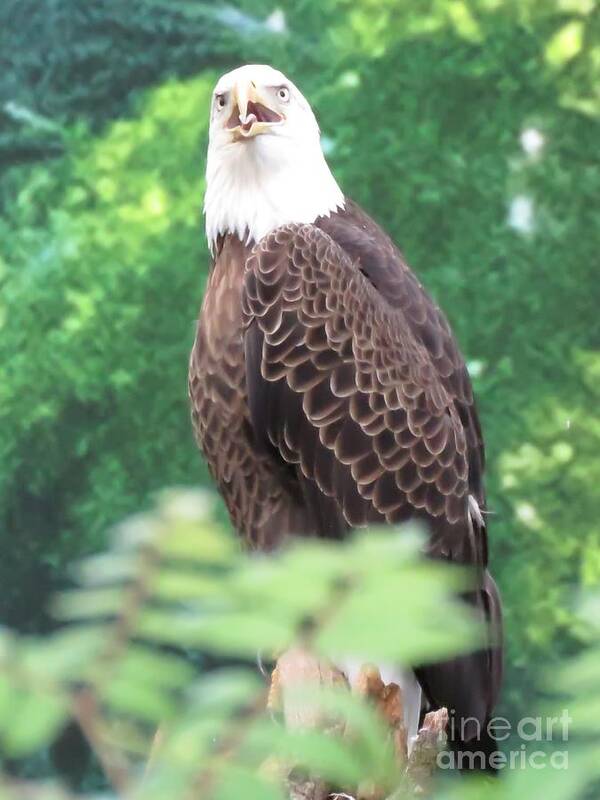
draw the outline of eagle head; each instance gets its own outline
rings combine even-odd
[[[245,65],[223,75],[216,84],[211,103],[206,177],[205,210],[208,242],[212,247],[219,235],[232,234],[247,242],[256,242],[275,228],[288,223],[309,223],[344,206],[344,197],[325,160],[321,147],[319,126],[310,105],[297,87],[280,71],[265,65]]]

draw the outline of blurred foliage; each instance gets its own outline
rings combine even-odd
[[[66,580],[65,566],[73,557],[100,548],[107,525],[148,503],[151,492],[163,486],[207,480],[191,438],[185,391],[187,356],[208,262],[200,220],[208,96],[217,73],[244,61],[273,62],[295,79],[317,110],[330,163],[344,190],[374,214],[396,241],[450,318],[471,368],[486,433],[492,558],[504,596],[508,641],[506,701],[511,712],[532,704],[540,668],[581,647],[584,626],[573,610],[573,590],[598,584],[600,568],[598,429],[600,316],[598,312],[600,77],[600,10],[593,0],[306,0],[242,0],[235,4],[148,0],[129,3],[52,0],[44,3],[5,2],[0,12],[1,92],[0,146],[6,169],[0,181],[1,395],[0,464],[2,620],[31,631],[50,624],[43,610],[48,591]]]
[[[77,553],[99,546],[106,525],[143,504],[149,491],[169,484],[192,483],[201,476],[201,465],[190,432],[186,387],[187,361],[202,286],[200,264],[206,259],[201,249],[201,159],[206,122],[199,110],[207,105],[212,78],[185,85],[168,84],[149,97],[140,120],[119,122],[99,141],[75,135],[70,144],[72,158],[58,163],[52,172],[38,166],[13,201],[13,217],[1,223],[5,277],[3,301],[4,313],[0,449],[3,455],[0,488],[5,524],[1,527],[4,544],[19,539],[18,547],[8,548],[1,568],[7,609],[14,602],[28,602],[48,572],[60,568]],[[25,623],[28,614],[17,611]]]
[[[368,776],[391,791],[400,779],[381,718],[346,691],[296,686],[326,713],[350,721],[354,735],[333,737],[320,730],[288,730],[265,713],[268,685],[251,665],[258,651],[269,662],[290,645],[301,642],[323,658],[433,659],[472,648],[480,638],[468,611],[450,593],[465,581],[448,567],[426,561],[421,557],[422,538],[408,529],[362,534],[347,545],[305,541],[272,558],[247,558],[231,534],[211,521],[209,497],[190,493],[166,494],[156,512],[133,518],[116,529],[111,549],[86,559],[76,570],[78,586],[55,600],[54,611],[67,625],[45,638],[18,638],[6,632],[0,634],[0,749],[6,758],[23,758],[52,743],[70,719],[78,722],[100,763],[104,776],[119,796],[154,798],[283,798],[274,773],[261,766],[274,755],[333,780],[357,783]],[[246,660],[237,665],[205,672],[186,655],[189,649]],[[6,775],[0,797],[30,797],[34,787],[13,785]],[[376,608],[379,625],[365,625],[363,617]]]
[[[61,125],[83,118],[94,127],[127,111],[134,97],[132,90],[143,88],[169,76],[193,74],[208,65],[218,64],[235,47],[236,38],[230,27],[217,24],[211,3],[196,3],[193,14],[185,13],[185,4],[145,0],[97,0],[91,3],[68,0],[5,0],[0,7],[0,57],[4,63],[0,78],[0,150],[0,160],[9,164],[55,154],[61,147]],[[45,118],[54,128],[26,125],[31,108],[39,118]]]
[[[114,798],[233,800],[287,800],[285,777],[291,766],[349,789],[370,780],[394,800],[413,797],[393,756],[383,719],[363,698],[344,689],[313,685],[289,687],[289,698],[300,699],[336,723],[327,728],[285,727],[277,717],[266,712],[268,681],[261,678],[251,660],[258,650],[268,660],[295,642],[325,658],[362,658],[365,652],[392,659],[426,659],[470,649],[479,639],[467,609],[452,597],[465,578],[448,566],[423,560],[422,537],[410,528],[364,532],[345,543],[301,540],[276,556],[248,558],[227,530],[213,521],[209,497],[198,493],[165,493],[154,512],[136,516],[114,530],[110,548],[81,562],[75,571],[77,587],[57,597],[53,607],[64,627],[44,637],[23,637],[0,631],[0,747],[6,762],[0,781],[1,800],[58,800],[76,796]],[[584,800],[600,773],[595,751],[600,735],[597,674],[600,667],[599,595],[590,595],[579,617],[588,644],[584,653],[547,677],[574,719],[565,742],[558,736],[544,745],[567,753],[568,768],[540,768],[539,742],[528,744],[539,756],[495,783],[472,778],[454,784],[442,772],[433,796],[448,800],[504,800],[526,796],[563,800]],[[98,775],[67,791],[55,776],[34,780],[21,775],[14,759],[47,752],[69,721],[81,729],[98,763]],[[190,658],[190,647],[208,654],[238,656],[238,664],[211,669]],[[364,625],[364,615],[375,608],[378,625]]]

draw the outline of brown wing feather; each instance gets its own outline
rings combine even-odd
[[[274,462],[264,454],[256,451],[246,398],[246,377],[242,331],[241,300],[244,264],[249,251],[238,239],[227,238],[222,244],[211,271],[190,359],[188,381],[193,423],[197,440],[205,455],[207,463],[225,501],[234,526],[249,546],[269,550],[287,534],[307,524],[306,513],[288,489],[285,478]]]
[[[318,486],[322,494],[336,501],[349,528],[376,522],[398,522],[417,515],[439,522],[437,528],[446,538],[439,546],[458,555],[465,543],[451,539],[463,529],[467,514],[468,475],[467,445],[460,416],[423,343],[414,336],[403,312],[392,308],[331,238],[315,226],[285,226],[261,241],[248,261],[243,302],[246,324],[248,393],[255,432],[288,463],[297,466],[300,476]]]
[[[501,680],[501,655],[497,640],[501,626],[500,606],[495,586],[485,571],[487,557],[484,526],[475,525],[469,514],[470,464],[474,462],[479,481],[483,455],[477,442],[480,435],[468,381],[457,348],[448,346],[449,329],[432,304],[410,296],[394,304],[384,297],[364,265],[351,261],[348,252],[315,225],[288,225],[263,238],[247,261],[243,298],[248,401],[257,447],[289,465],[295,472],[320,536],[342,535],[346,528],[418,517],[426,519],[432,531],[431,554],[479,566],[482,585],[467,597],[490,626],[490,648],[449,662],[419,667],[417,674],[431,702],[455,708],[460,719],[475,716],[481,723],[490,714]]]
[[[485,509],[485,493],[483,483],[485,456],[483,439],[468,373],[463,358],[445,315],[429,296],[414,273],[410,270],[398,248],[379,226],[354,202],[347,198],[345,210],[319,219],[316,224],[336,241],[378,290],[380,295],[394,308],[403,310],[406,322],[416,339],[422,343],[428,352],[440,381],[452,399],[461,420],[467,443],[469,470],[469,492],[476,498],[481,510]]]

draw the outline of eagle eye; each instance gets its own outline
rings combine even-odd
[[[224,93],[220,93],[215,96],[215,103],[217,110],[221,110],[225,107],[226,103],[226,97]]]
[[[277,95],[279,99],[283,102],[288,102],[290,98],[290,92],[288,86],[280,86],[277,90]]]

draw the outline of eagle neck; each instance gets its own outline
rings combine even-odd
[[[244,243],[256,242],[281,225],[293,223],[311,223],[344,207],[344,196],[326,162],[319,145],[305,152],[295,152],[293,159],[278,151],[274,142],[262,143],[258,140],[234,148],[217,156],[209,151],[207,166],[207,185],[204,204],[207,237],[211,250],[215,250],[220,236],[234,234]]]

